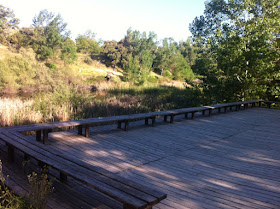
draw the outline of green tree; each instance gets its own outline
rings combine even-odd
[[[32,45],[36,53],[41,60],[49,61],[49,59],[54,60],[57,56],[61,54],[61,50],[65,45],[65,43],[68,39],[70,32],[66,28],[67,24],[63,21],[62,17],[46,10],[42,10],[38,15],[33,18],[33,23],[35,35],[35,39]]]
[[[19,20],[20,19],[16,18],[14,13],[13,10],[9,9],[10,8],[5,7],[2,5],[0,5],[0,41],[1,43],[5,43],[6,42],[6,38],[10,35],[11,31],[11,30],[16,29],[18,28]]]
[[[63,41],[63,45],[61,51],[61,59],[65,61],[67,63],[73,63],[77,58],[77,50],[75,42],[69,38],[66,38],[64,42]]]
[[[100,47],[98,42],[95,39],[96,34],[89,30],[83,35],[78,35],[78,38],[77,36],[76,41],[77,51],[83,53],[91,53],[89,54],[100,53],[101,51],[101,47]]]
[[[195,69],[203,75],[204,79],[204,86],[207,86],[207,91],[212,95],[217,94],[216,99],[220,101],[228,100],[247,99],[255,97],[268,97],[271,99],[280,93],[275,87],[279,80],[279,63],[277,64],[280,54],[276,46],[276,35],[280,30],[280,23],[279,0],[212,0],[206,3],[206,8],[203,16],[196,18],[190,26],[191,31],[195,41],[201,50],[196,61],[196,65]],[[196,67],[200,66],[200,70]]]

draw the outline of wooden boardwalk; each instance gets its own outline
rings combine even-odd
[[[215,114],[211,117],[204,116],[198,117],[193,120],[177,119],[172,124],[163,122],[161,117],[154,127],[147,127],[140,121],[132,123],[128,132],[117,129],[112,125],[90,128],[90,138],[77,135],[77,131],[50,133],[50,145],[69,153],[87,163],[102,167],[116,174],[160,190],[167,193],[167,198],[155,206],[155,208],[243,208],[280,208],[280,110],[261,108],[254,108],[241,111]],[[36,138],[29,136],[34,140]]]

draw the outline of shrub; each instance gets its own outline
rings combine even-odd
[[[85,63],[90,65],[91,63],[92,65],[92,59],[91,58],[87,56],[88,57],[85,57],[84,61]]]

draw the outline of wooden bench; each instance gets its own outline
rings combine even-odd
[[[31,157],[38,161],[40,166],[49,166],[59,171],[60,173],[60,179],[63,183],[67,181],[67,176],[71,177],[120,202],[123,204],[123,208],[150,208],[168,196],[165,193],[155,190],[122,177],[120,177],[101,168],[89,164],[83,161],[78,159],[71,155],[67,154],[60,150],[53,147],[43,145],[43,144],[36,141],[29,140],[22,134],[16,132],[2,131],[0,134],[0,139],[6,143],[8,147],[8,158],[10,162],[14,162],[14,148],[24,153],[26,159]]]
[[[164,121],[167,121],[168,117],[170,117],[170,123],[173,123],[175,115],[185,114],[185,118],[188,118],[188,114],[191,114],[191,118],[194,118],[196,112],[202,112],[203,116],[207,110],[210,117],[212,110],[217,109],[220,113],[222,108],[224,108],[224,112],[226,112],[228,107],[232,110],[232,107],[236,107],[236,111],[241,108],[242,105],[245,109],[250,103],[253,108],[257,102],[260,107],[262,100],[251,100],[249,101],[243,101],[231,103],[216,104],[207,106],[196,107],[176,109],[166,111],[162,111],[136,114],[116,116],[104,117],[93,118],[77,120],[68,121],[60,122],[46,123],[27,125],[13,127],[9,127],[5,128],[13,132],[13,131],[22,132],[35,131],[37,141],[41,141],[41,138],[44,144],[48,144],[48,133],[60,129],[70,127],[78,127],[78,134],[83,135],[88,138],[90,134],[89,131],[90,126],[95,126],[107,124],[112,124],[117,123],[120,130],[124,123],[124,130],[127,131],[129,126],[129,122],[134,121],[141,120],[145,120],[145,124],[149,126],[149,120],[152,120],[152,124],[154,127],[156,117],[164,117]]]

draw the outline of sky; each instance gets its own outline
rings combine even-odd
[[[195,17],[203,14],[205,0],[0,0],[0,4],[13,10],[17,18],[20,18],[20,27],[27,27],[31,25],[33,17],[38,14],[41,10],[46,9],[57,14],[59,13],[67,24],[67,29],[71,31],[71,38],[74,39],[80,34],[84,34],[88,29],[95,33],[97,39],[108,40],[114,40],[119,41],[124,37],[128,28],[145,32],[153,31],[157,34],[159,40],[170,37],[174,38],[177,41],[186,40],[191,34],[189,30],[189,25]]]

